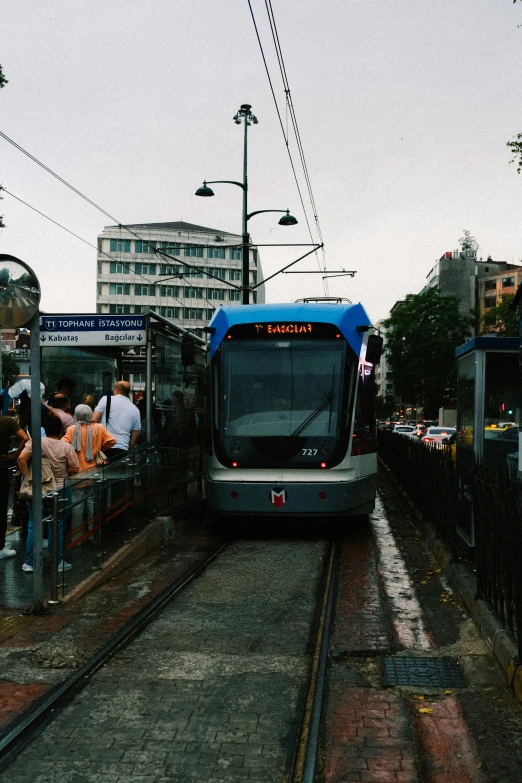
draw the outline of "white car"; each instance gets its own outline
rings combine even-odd
[[[436,445],[448,441],[451,436],[456,433],[456,428],[452,427],[429,427],[424,435],[420,440],[427,445]]]
[[[394,426],[393,432],[403,436],[409,437],[413,436],[415,431],[415,427],[410,425],[399,425]]]

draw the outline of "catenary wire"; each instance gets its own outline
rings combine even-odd
[[[265,0],[265,4],[282,80],[285,94],[287,107],[290,112],[290,116],[295,136],[299,154],[316,226],[319,241],[324,245],[323,238],[316,205],[303,146],[291,93],[290,86],[278,33],[277,26],[271,0]],[[324,246],[323,249],[323,271],[326,267]]]
[[[260,50],[270,87],[279,122],[285,143],[301,204],[310,236],[311,240],[315,243],[303,198],[291,152],[289,146],[289,141],[284,126],[274,89],[263,47],[261,41],[255,17],[251,3],[251,0],[247,0],[253,23]],[[326,294],[326,286],[323,279],[323,286]],[[318,258],[319,269],[321,269]]]

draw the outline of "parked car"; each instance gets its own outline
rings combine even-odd
[[[434,445],[441,444],[449,440],[456,432],[456,428],[452,427],[440,427],[430,426],[421,438],[422,442],[428,445]]]

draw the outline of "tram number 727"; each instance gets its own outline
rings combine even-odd
[[[303,456],[316,456],[318,451],[317,449],[307,448],[303,448],[302,450]]]

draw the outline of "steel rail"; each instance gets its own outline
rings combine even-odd
[[[294,757],[290,778],[291,783],[314,783],[319,745],[324,693],[327,673],[328,654],[334,602],[337,580],[337,548],[335,542],[332,542],[329,549],[325,572],[326,576],[321,605],[320,615],[314,651],[309,675],[308,686],[299,739]]]
[[[62,706],[88,684],[91,677],[124,647],[130,643],[173,598],[203,572],[207,567],[230,543],[222,540],[219,545],[211,554],[204,557],[169,585],[147,605],[125,623],[119,631],[95,653],[93,657],[68,678],[46,694],[27,710],[13,723],[7,726],[6,732],[0,739],[0,774],[12,764],[20,753],[28,746],[35,736],[49,724],[59,712],[57,708]]]

